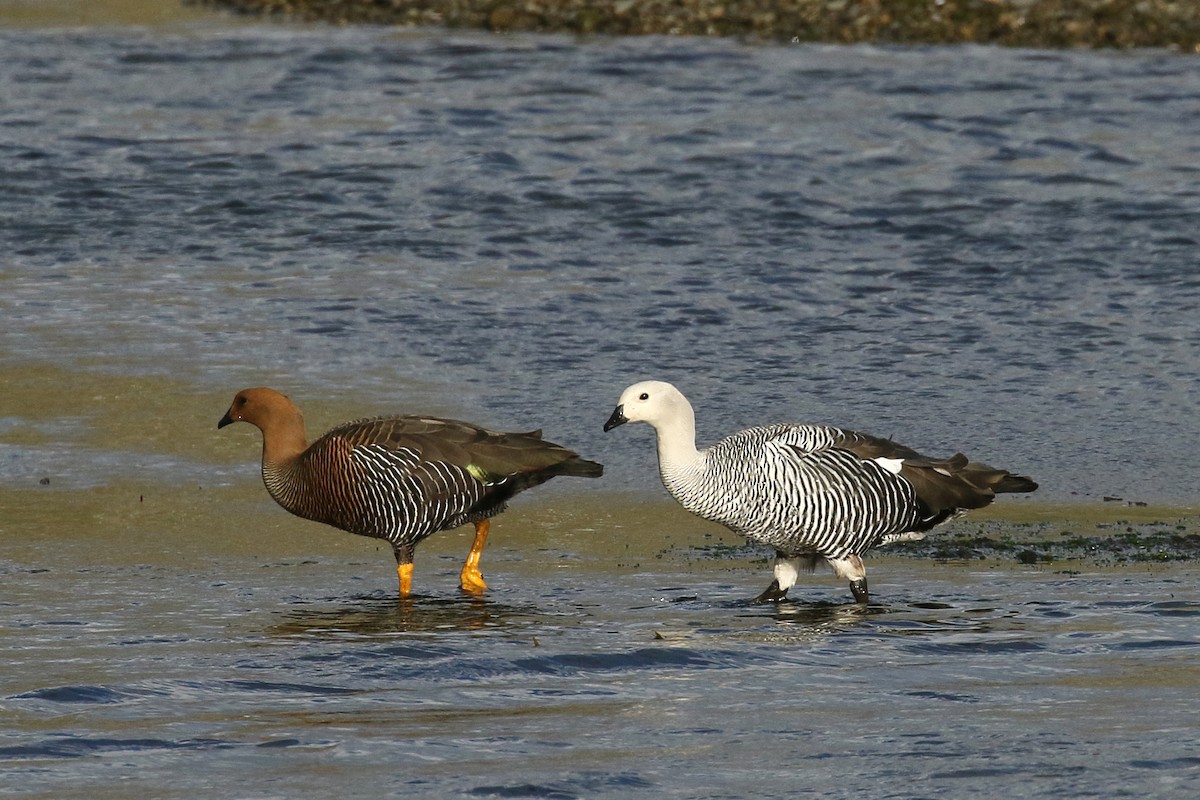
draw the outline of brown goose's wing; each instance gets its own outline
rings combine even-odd
[[[499,433],[459,420],[415,416],[389,416],[351,422],[331,431],[355,446],[371,444],[394,450],[411,450],[425,461],[449,464],[466,470],[484,483],[496,482],[510,476],[543,476],[542,480],[558,475],[599,476],[602,471],[601,465],[581,459],[572,451],[542,439],[540,431],[521,433]]]
[[[970,462],[961,452],[945,459],[930,458],[891,440],[851,431],[841,431],[834,446],[851,452],[863,459],[883,459],[899,462],[899,475],[912,484],[919,499],[935,513],[955,509],[971,509],[983,507],[991,503],[997,492],[1032,492],[1039,486],[1031,479],[979,463]]]

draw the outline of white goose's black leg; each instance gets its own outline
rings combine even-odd
[[[778,579],[774,579],[770,585],[759,595],[754,598],[752,602],[757,603],[762,603],[777,602],[783,600],[786,596],[788,590],[781,588]]]
[[[848,580],[856,602],[864,604],[869,601],[869,593],[865,567],[859,555],[852,554],[842,559],[828,559],[829,564],[837,576]]]
[[[860,579],[850,581],[849,586],[857,603],[865,604],[869,602],[869,594],[867,581],[865,577]]]
[[[796,583],[801,565],[801,558],[777,551],[773,566],[774,579],[767,589],[754,599],[755,603],[778,602],[785,598],[789,589]]]

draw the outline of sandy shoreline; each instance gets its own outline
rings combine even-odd
[[[11,2],[0,2],[0,29],[28,29],[127,26],[160,27],[207,20],[218,16],[211,7],[206,8],[183,0],[15,0]]]

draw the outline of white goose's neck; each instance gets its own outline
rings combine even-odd
[[[691,406],[687,405],[669,419],[655,423],[660,474],[667,489],[682,503],[687,505],[680,493],[687,494],[687,487],[696,482],[705,465],[705,455],[696,449],[695,434],[695,419]]]

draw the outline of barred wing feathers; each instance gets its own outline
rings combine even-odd
[[[359,420],[341,425],[322,436],[301,456],[300,473],[320,477],[320,491],[297,493],[295,513],[360,534],[388,539],[394,543],[416,542],[430,534],[497,514],[515,494],[559,475],[599,476],[602,466],[579,458],[573,451],[542,440],[540,431],[524,433],[499,433],[456,420],[409,416],[393,416]]]
[[[392,449],[411,449],[420,453],[425,460],[442,462],[467,468],[484,479],[521,474],[535,474],[551,470],[542,480],[558,475],[599,476],[603,470],[599,464],[581,459],[571,450],[543,440],[541,430],[524,433],[500,433],[458,420],[410,416],[391,416],[356,421],[334,430],[327,435],[340,435],[355,445],[376,444]]]
[[[759,440],[756,470],[766,479],[749,507],[754,509],[756,537],[785,553],[817,553],[829,558],[840,558],[875,547],[889,537],[915,528],[921,517],[921,509],[912,486],[875,461],[862,459],[851,451],[836,446],[843,432],[831,427],[802,425],[776,425],[749,429],[740,435]]]
[[[923,532],[967,509],[988,505],[997,491],[1030,491],[1037,486],[1028,479],[968,461],[961,453],[947,459],[933,459],[886,439],[825,426],[784,424],[749,428],[716,443],[706,454],[710,469],[727,474],[726,507],[715,510],[715,520],[786,553],[815,553],[839,559],[916,532]]]

